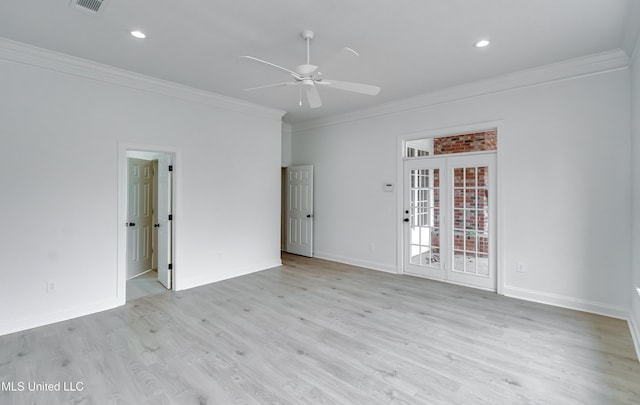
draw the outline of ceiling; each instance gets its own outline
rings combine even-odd
[[[620,48],[629,54],[633,51],[640,21],[636,20],[639,0],[296,0],[106,0],[98,14],[84,13],[74,5],[75,0],[1,0],[0,5],[0,37],[6,38],[254,103],[287,111],[284,122],[298,122],[365,108],[461,84],[577,57]],[[296,86],[248,91],[242,89],[293,79],[285,72],[239,56],[250,55],[293,69],[306,61],[306,48],[299,32],[309,28],[317,34],[311,45],[311,63],[319,65],[326,78],[372,84],[382,87],[381,94],[373,97],[324,88],[320,89],[324,106],[314,109],[299,105],[299,94]],[[492,41],[489,47],[478,49],[473,45],[483,37]],[[147,39],[134,39],[129,32],[134,29],[145,31]],[[339,51],[346,46],[356,49],[360,58]]]

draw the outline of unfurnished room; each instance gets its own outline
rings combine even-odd
[[[6,0],[0,1],[0,224],[0,404],[577,404],[640,404],[640,0],[408,0],[328,1]]]

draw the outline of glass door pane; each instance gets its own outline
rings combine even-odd
[[[453,207],[454,213],[452,246],[454,258],[452,271],[462,273],[488,277],[489,273],[488,255],[489,251],[488,230],[489,219],[488,202],[488,180],[489,168],[485,166],[473,166],[471,167],[457,167],[453,169]]]
[[[410,263],[414,265],[440,269],[440,189],[439,185],[440,177],[440,169],[414,169],[410,171],[411,186],[410,191],[410,231],[409,235],[410,255]]]

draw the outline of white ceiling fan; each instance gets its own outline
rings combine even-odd
[[[305,64],[298,65],[294,70],[289,69],[261,59],[251,56],[242,56],[242,58],[250,59],[276,68],[285,71],[295,79],[293,81],[271,84],[245,89],[247,91],[276,87],[289,86],[298,86],[300,90],[299,104],[302,105],[302,93],[304,92],[309,105],[312,108],[322,107],[322,103],[318,89],[318,87],[326,87],[368,95],[375,96],[380,92],[381,88],[377,86],[328,79],[324,79],[319,71],[317,66],[310,63],[310,42],[315,36],[314,32],[310,30],[305,30],[300,34],[307,44],[307,59]],[[359,56],[352,48],[343,48],[355,55]]]

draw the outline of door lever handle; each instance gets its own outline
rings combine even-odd
[[[308,215],[305,217],[310,218],[313,216],[311,214],[306,214]]]
[[[135,225],[135,223],[133,222],[128,222],[130,223],[125,223],[125,226],[130,227],[136,226]]]
[[[160,224],[154,224],[155,229],[156,228],[159,228],[160,226]]]
[[[409,218],[404,218],[403,221],[405,222],[409,222]]]

